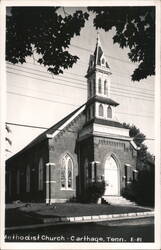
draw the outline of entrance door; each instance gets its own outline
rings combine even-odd
[[[116,162],[113,157],[111,157],[111,156],[107,158],[105,165],[104,177],[105,179],[105,194],[103,195],[119,195],[119,177],[118,170],[119,170],[117,165]]]

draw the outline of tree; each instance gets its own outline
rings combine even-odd
[[[103,28],[106,32],[115,27],[115,34],[113,38],[114,43],[118,43],[121,48],[128,48],[131,50],[128,54],[129,59],[133,62],[139,63],[138,67],[134,71],[132,75],[132,81],[138,81],[147,77],[155,74],[155,7],[146,6],[138,7],[89,7],[88,10],[93,11],[96,15],[94,20],[94,24],[96,28]]]
[[[79,58],[75,55],[71,55],[67,50],[70,44],[71,38],[75,35],[80,35],[80,31],[82,27],[84,27],[85,22],[88,18],[88,14],[81,11],[76,11],[72,14],[68,14],[64,11],[64,17],[60,14],[58,12],[59,7],[13,7],[11,10],[11,15],[7,16],[6,23],[6,60],[14,64],[19,63],[23,64],[26,60],[26,56],[32,56],[36,52],[39,56],[38,63],[42,64],[45,66],[47,66],[49,71],[55,74],[63,73],[63,69],[66,69],[72,66]]]
[[[138,154],[137,164],[139,169],[142,168],[146,167],[149,163],[153,165],[154,165],[154,156],[149,152],[148,151],[148,147],[143,143],[147,137],[140,131],[141,130],[134,125],[130,125],[130,124],[123,123],[124,128],[128,128],[129,130],[129,136],[132,137],[137,146],[140,147],[140,151],[139,149]]]
[[[10,135],[8,135],[12,132],[9,126],[7,124],[5,125],[6,133],[6,138],[5,136],[6,144],[6,149],[5,147],[6,155],[8,154],[6,153],[11,153],[10,149],[9,148],[12,144],[12,142],[10,138],[9,139]]]
[[[64,17],[57,12],[61,9],[58,7],[12,7],[11,16],[7,16],[6,27],[6,60],[14,64],[19,62],[24,64],[27,56],[32,56],[35,51],[39,56],[38,62],[48,67],[49,71],[55,74],[63,73],[63,70],[73,66],[73,64],[77,62],[78,58],[76,55],[71,55],[68,51],[71,39],[75,35],[80,35],[81,28],[84,27],[86,21],[89,15],[88,12],[76,11],[72,14],[69,14],[64,11]],[[132,62],[140,63],[134,71],[132,75],[132,80],[138,81],[147,77],[155,74],[155,7],[148,6],[138,7],[89,7],[88,10],[95,13],[94,24],[96,28],[103,28],[106,32],[115,27],[115,34],[113,38],[114,43],[118,43],[121,48],[129,48],[130,52],[127,54]]]
[[[155,178],[155,169],[154,156],[147,150],[147,146],[143,143],[146,138],[144,134],[134,125],[123,123],[124,127],[129,129],[129,136],[132,137],[135,142],[140,148],[140,149],[137,154],[137,163],[138,175],[136,180],[129,184],[123,189],[122,194],[124,196],[128,199],[132,200],[136,202],[141,205],[154,205],[154,198]]]

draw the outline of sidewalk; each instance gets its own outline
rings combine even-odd
[[[62,204],[54,204],[50,205],[42,204],[26,204],[20,203],[22,204],[8,204],[6,207],[6,230],[16,230],[43,227],[55,225],[69,224],[78,223],[88,223],[102,221],[107,221],[139,218],[152,217],[154,216],[154,211],[150,208],[143,207],[137,206],[113,206],[93,204],[68,203]]]

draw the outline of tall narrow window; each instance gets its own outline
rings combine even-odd
[[[30,192],[30,167],[31,166],[27,165],[26,172],[26,192]]]
[[[101,77],[100,79],[99,77],[98,86],[98,93],[101,94],[102,92]]]
[[[21,193],[20,192],[20,170],[18,168],[17,173],[17,194]]]
[[[61,169],[60,182],[61,180],[61,189],[72,189],[73,187],[73,162],[71,158],[67,153],[63,158],[62,160]]]
[[[103,105],[101,103],[99,106],[99,116],[102,116],[103,118],[104,114]]]
[[[108,92],[107,81],[105,79],[104,84],[104,95],[108,96]]]
[[[112,118],[112,109],[109,105],[107,109],[107,116],[108,118]]]
[[[38,172],[38,188],[40,191],[43,190],[43,160],[41,157],[39,161]]]
[[[61,173],[61,188],[66,188],[66,163],[64,157],[62,160]]]
[[[73,166],[72,161],[70,158],[68,161],[67,171],[68,173],[68,181],[67,186],[68,188],[72,188],[72,181],[73,175],[72,177],[73,170]]]

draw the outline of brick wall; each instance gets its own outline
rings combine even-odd
[[[107,157],[111,155],[112,154],[115,158],[118,164],[120,176],[120,187],[121,191],[122,189],[125,185],[125,180],[123,177],[125,174],[125,164],[129,164],[132,166],[128,168],[128,180],[132,179],[133,177],[133,169],[136,169],[136,157],[137,155],[135,150],[131,146],[129,141],[124,141],[124,140],[96,137],[94,137],[94,155],[95,161],[99,161],[100,163],[97,168],[97,176],[100,177],[104,175],[104,168]]]
[[[79,154],[77,144],[78,131],[81,129],[85,121],[85,117],[83,113],[77,117],[62,131],[55,137],[53,139],[49,139],[49,160],[50,162],[55,164],[55,167],[51,167],[51,174],[52,178],[51,189],[51,199],[69,199],[76,196],[76,192],[78,185],[79,187],[78,180],[79,179],[78,172],[78,163],[79,159],[78,154]],[[67,154],[71,157],[74,166],[73,171],[73,186],[71,190],[65,190],[61,188],[60,176],[61,170],[61,161],[64,155]]]
[[[6,194],[6,201],[18,200],[25,201],[35,201],[44,202],[46,193],[46,189],[45,182],[44,183],[43,190],[41,191],[38,190],[38,170],[39,160],[42,156],[44,164],[43,178],[46,179],[45,164],[49,161],[48,158],[48,144],[47,139],[39,143],[32,147],[21,152],[14,156],[6,162],[6,173],[11,173],[11,194],[9,194],[9,187],[7,187]],[[26,192],[26,169],[29,164],[30,170],[30,192]],[[17,172],[18,168],[20,172],[20,192],[18,195],[17,190]],[[7,185],[8,184],[8,180],[6,180]]]

